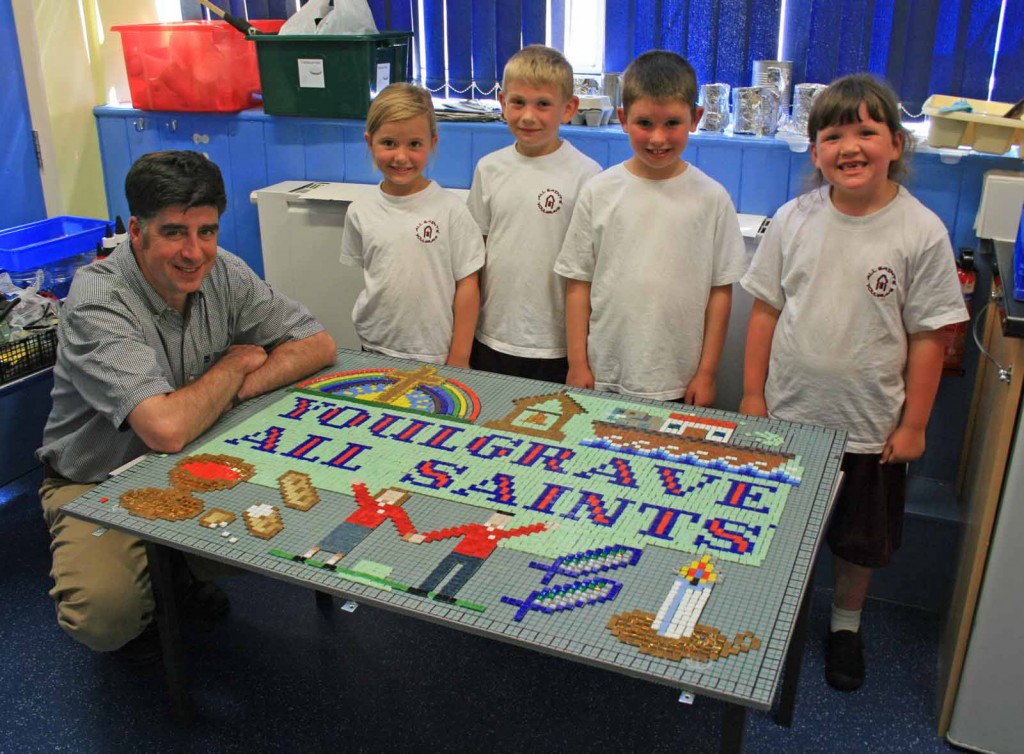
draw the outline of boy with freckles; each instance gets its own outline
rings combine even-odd
[[[658,50],[645,53],[632,62],[623,76],[623,105],[618,114],[634,156],[594,177],[582,191],[554,271],[566,279],[566,317],[569,370],[567,384],[659,400],[680,400],[703,407],[714,403],[715,377],[725,338],[731,303],[731,287],[745,272],[746,260],[735,210],[726,189],[682,158],[690,133],[696,130],[703,109],[696,106],[697,82],[693,68],[678,54]]]

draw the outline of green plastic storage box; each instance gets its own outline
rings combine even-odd
[[[371,93],[386,84],[408,80],[409,48],[414,34],[406,31],[392,31],[369,35],[261,35],[250,37],[256,44],[264,108],[267,114],[343,118],[365,118],[371,99]]]

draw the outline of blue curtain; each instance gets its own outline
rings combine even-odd
[[[888,80],[908,108],[916,111],[929,94],[940,93],[986,99],[996,47],[1001,0],[787,0],[784,57],[794,63],[794,80],[826,83],[843,74],[867,70]],[[753,60],[776,58],[781,0],[606,0],[605,71],[620,73],[633,58],[646,50],[660,48],[680,52],[694,65],[700,83],[723,82],[736,86],[750,84]],[[419,19],[414,0],[367,0],[380,30],[412,30],[425,40],[426,59],[421,62],[426,86],[444,96],[471,96],[493,90],[509,57],[526,44],[545,42],[545,0],[423,0],[423,19]],[[995,69],[993,99],[1012,102],[1021,97],[1020,83],[1024,62],[1024,0],[1007,0]],[[238,17],[281,18],[291,14],[294,0],[213,0]],[[180,0],[183,19],[210,17],[195,0]],[[553,34],[557,40],[562,26],[556,25]],[[555,11],[563,7],[560,0],[554,0]]]
[[[426,86],[442,96],[470,96],[491,91],[499,81],[505,62],[524,45],[545,42],[546,0],[424,0],[423,29],[426,52],[424,64]],[[447,43],[447,71],[445,65],[445,47]],[[444,24],[447,12],[447,30]]]
[[[699,83],[720,82],[735,86],[750,85],[753,60],[776,59],[781,0],[607,0],[605,28],[605,71],[621,73],[633,58],[649,49],[667,49],[681,54],[694,66]]]
[[[496,79],[500,79],[501,69],[498,68],[498,54],[497,41],[498,37],[497,8],[493,2],[478,2],[473,4],[473,15],[471,32],[473,41],[472,58],[472,65],[478,88],[484,92],[493,89]]]
[[[892,85],[907,108],[916,112],[931,93],[951,94],[983,99],[987,97],[1001,4],[1000,0],[791,0],[787,10],[786,45],[785,56],[794,61],[794,80],[827,83],[839,76],[866,70],[884,78]],[[1021,0],[1014,0],[1015,14],[1008,8],[1003,44],[1013,49],[1016,65],[1008,63],[1005,87],[1010,89],[1009,71],[1015,71],[1018,82],[1021,59]]]
[[[263,19],[286,18],[294,13],[295,9],[294,0],[245,0],[244,4],[247,18],[252,19]],[[240,13],[232,10],[233,14],[243,17]],[[231,5],[235,5],[234,0]]]
[[[213,4],[239,18],[247,19],[287,18],[294,10],[294,0],[210,0]],[[181,0],[180,5],[183,20],[199,20],[217,18],[196,0]]]
[[[409,31],[414,30],[413,0],[368,0],[368,4],[373,14],[378,30],[383,31]]]
[[[1024,0],[1008,0],[1006,8],[1001,40],[995,70],[995,86],[992,94],[993,100],[1013,103],[1024,96],[1022,85],[1022,71],[1024,71]]]
[[[416,0],[366,0],[379,31],[415,31],[416,12],[414,8]],[[294,0],[262,0],[268,3],[272,11],[278,6],[283,8],[284,12],[271,17],[288,17],[293,13]],[[245,0],[251,9],[253,0]],[[300,4],[304,5],[309,0],[300,0]]]
[[[423,12],[422,25],[425,53],[425,58],[420,69],[424,72],[424,85],[431,90],[443,89],[446,83],[446,77],[444,48],[445,44],[444,21],[444,0],[422,0]]]
[[[295,0],[210,0],[217,6],[240,18],[257,19],[287,18],[295,12]],[[403,31],[414,30],[414,21],[413,0],[367,0],[378,28],[382,31]],[[211,13],[195,0],[181,0],[180,4],[183,20],[210,19]],[[307,0],[300,0],[300,4],[304,5]]]
[[[211,0],[212,4],[239,18],[266,18],[270,16],[260,14],[260,10],[264,11],[268,0],[218,0]],[[183,20],[191,20],[216,18],[216,16],[211,16],[211,12],[195,0],[180,0]],[[247,5],[250,7],[247,15]]]

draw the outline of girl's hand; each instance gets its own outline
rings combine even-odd
[[[739,408],[739,413],[750,416],[768,417],[768,412],[765,399],[762,393],[755,395],[743,395]]]
[[[570,366],[566,380],[566,384],[573,387],[593,389],[595,385],[594,377],[588,366],[580,366],[576,367]]]
[[[905,463],[919,459],[923,455],[925,448],[925,428],[916,428],[899,425],[889,437],[882,451],[880,463],[885,464],[890,463],[894,464]]]
[[[469,368],[469,357],[462,358],[450,354],[446,361],[446,365],[464,368]]]

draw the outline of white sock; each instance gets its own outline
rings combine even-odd
[[[862,610],[846,610],[833,605],[832,607],[830,631],[835,632],[845,630],[855,632],[859,631]]]

